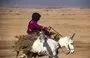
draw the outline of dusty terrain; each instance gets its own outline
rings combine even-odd
[[[15,58],[15,54],[16,54],[14,50],[13,50],[11,46],[13,46],[14,42],[14,41],[18,40],[13,36],[18,35],[28,34],[26,33],[27,27],[27,23],[28,25],[29,20],[31,20],[31,16],[33,12],[39,12],[42,16],[40,21],[38,22],[42,25],[47,26],[51,26],[61,34],[64,36],[73,35],[71,34],[76,33],[75,38],[74,36],[75,45],[74,43],[75,47],[75,53],[70,55],[65,55],[60,49],[60,54],[58,56],[61,58],[90,58],[90,9],[80,8],[0,8],[0,58]]]

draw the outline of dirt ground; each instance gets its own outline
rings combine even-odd
[[[60,50],[59,53],[58,57],[59,56],[61,58],[90,58],[90,9],[82,8],[0,8],[0,58],[15,58],[16,53],[15,52],[11,46],[13,46],[14,42],[18,39],[15,38],[16,35],[19,35],[28,34],[26,33],[27,27],[29,20],[31,20],[31,16],[33,12],[37,12],[41,14],[42,16],[40,21],[38,22],[42,25],[47,26],[51,26],[61,34],[64,36],[68,36],[74,34],[72,33],[76,33],[75,38],[74,36],[75,45],[74,43],[75,47],[75,52],[74,54],[66,55]],[[43,57],[46,58],[46,57],[47,56]]]

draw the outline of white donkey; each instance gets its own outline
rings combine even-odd
[[[57,40],[59,41],[56,41],[45,36],[43,32],[40,32],[40,35],[34,43],[32,47],[31,53],[32,52],[33,53],[37,53],[39,55],[46,55],[50,57],[48,58],[54,58],[52,57],[58,58],[57,54],[58,56],[57,52],[59,47],[62,47],[60,48],[65,47],[66,47],[66,49],[70,52],[67,54],[72,53],[74,52],[73,39],[73,38],[75,34],[74,34],[70,37],[71,36],[61,37]]]

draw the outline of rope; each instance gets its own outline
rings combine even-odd
[[[52,31],[53,30],[62,37],[62,35],[55,30],[55,29],[51,27]]]

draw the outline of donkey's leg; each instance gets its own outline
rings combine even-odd
[[[59,58],[58,55],[55,55],[54,58]]]
[[[53,58],[53,56],[49,56],[49,58]]]
[[[49,58],[54,58],[52,57],[56,58],[60,58],[56,55],[54,56],[49,56]]]
[[[38,53],[34,53],[33,52],[32,57],[37,58],[39,58]]]
[[[56,58],[60,58],[58,56],[59,53],[57,49],[56,54],[54,57]]]
[[[27,55],[27,58],[32,58],[32,54],[28,54],[30,55]]]
[[[52,57],[56,58],[59,58],[58,55],[54,55],[56,56],[49,56],[49,58],[54,58]]]
[[[33,58],[39,58],[38,54],[36,57]]]
[[[59,58],[58,55],[58,50],[54,52],[53,55],[54,58]]]
[[[16,53],[16,58],[18,58],[19,52],[20,51],[16,51],[17,55]]]
[[[32,58],[33,56],[32,57],[33,53],[32,52],[28,52],[30,53],[27,53],[27,58]]]

